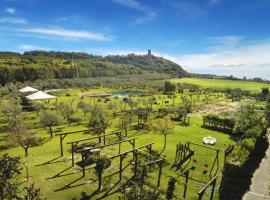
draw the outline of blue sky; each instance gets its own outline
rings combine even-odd
[[[99,55],[136,53],[145,54],[147,49],[151,49],[157,55],[173,60],[189,71],[201,73],[211,73],[251,77],[260,76],[264,78],[270,77],[270,28],[269,24],[270,14],[270,0],[264,0],[131,0],[0,0],[0,39],[1,51],[53,50],[70,51],[82,51]]]

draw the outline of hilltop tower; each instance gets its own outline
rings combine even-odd
[[[148,49],[148,56],[149,56],[153,55],[151,53],[151,49]]]

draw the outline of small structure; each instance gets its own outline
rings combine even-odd
[[[25,97],[26,99],[30,101],[39,100],[46,100],[58,98],[56,96],[50,95],[42,91],[38,91],[38,92],[31,94]]]
[[[148,56],[151,56],[152,55],[151,50],[152,49],[148,49]]]
[[[38,90],[29,86],[27,86],[23,88],[18,91],[23,94],[28,94],[28,95],[33,93],[38,92]]]

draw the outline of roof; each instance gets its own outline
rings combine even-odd
[[[40,91],[37,92],[32,94],[31,94],[27,96],[26,95],[26,99],[31,100],[41,100],[52,99],[56,98],[56,96],[50,95],[44,92]]]
[[[37,92],[38,90],[29,86],[27,86],[19,90],[19,92],[24,93],[33,92]]]

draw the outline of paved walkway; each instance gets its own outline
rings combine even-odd
[[[249,191],[244,195],[243,200],[270,200],[270,175],[270,145],[265,154],[266,154],[259,167],[253,174],[252,183],[250,187],[250,191]],[[270,143],[270,136],[268,133],[268,140]]]

